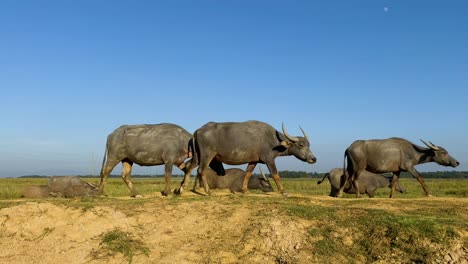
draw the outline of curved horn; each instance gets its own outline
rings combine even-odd
[[[93,183],[87,182],[85,182],[86,184],[94,188],[95,188],[99,187]]]
[[[261,173],[264,180],[267,181],[268,181],[268,180],[265,175],[263,171],[259,165],[259,169]]]
[[[430,141],[429,142],[432,146],[434,150],[439,150],[441,149]]]
[[[303,130],[301,126],[298,127],[301,129],[301,130],[304,136],[308,142],[310,142],[309,138],[305,131]]]
[[[436,151],[440,149],[439,148],[430,142],[428,143],[424,141],[421,139],[420,139],[422,143],[423,143],[428,147],[431,149]]]
[[[293,137],[289,135],[286,131],[284,127],[284,123],[282,123],[282,130],[284,135],[290,140],[294,142],[298,142],[300,140],[296,137]]]

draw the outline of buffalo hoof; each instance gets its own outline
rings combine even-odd
[[[432,197],[434,196],[430,194],[426,194],[426,197]]]
[[[284,192],[281,194],[285,197],[290,197],[289,193],[285,192]]]
[[[183,188],[182,187],[178,187],[180,188],[176,188],[174,191],[174,194],[179,195],[181,195],[183,192]]]

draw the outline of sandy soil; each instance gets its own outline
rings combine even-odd
[[[307,245],[306,234],[309,228],[320,223],[298,219],[293,219],[279,212],[274,207],[264,208],[257,208],[255,204],[246,204],[224,203],[225,199],[211,199],[186,202],[180,201],[171,203],[171,198],[156,197],[147,197],[133,209],[116,209],[112,206],[97,206],[86,209],[56,204],[52,201],[23,201],[18,205],[0,209],[0,263],[129,263],[122,254],[111,254],[102,249],[102,234],[117,229],[129,233],[132,237],[141,241],[149,248],[149,255],[139,254],[133,258],[133,263],[316,263],[313,253]],[[315,199],[310,202],[326,203],[329,198]],[[389,205],[389,210],[396,210],[393,205]]]

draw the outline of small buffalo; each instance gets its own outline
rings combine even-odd
[[[76,197],[95,196],[98,191],[98,186],[84,181],[78,176],[63,176],[61,177],[57,176],[49,178],[48,187],[52,189],[53,191],[62,193],[64,197],[71,198]]]
[[[29,198],[39,198],[58,197],[62,197],[71,198],[76,197],[95,196],[98,191],[98,187],[90,183],[86,182],[82,180],[77,176],[55,176],[50,178],[47,185],[34,185],[25,187],[22,193],[22,197]]]
[[[392,176],[385,176],[381,174],[376,174],[366,171],[364,171],[358,179],[359,183],[359,190],[360,194],[366,193],[370,197],[374,197],[375,189],[386,187],[390,187],[391,189]],[[342,168],[336,168],[325,174],[321,181],[318,181],[317,184],[321,184],[327,177],[331,186],[331,190],[329,196],[335,197],[338,193],[340,189],[340,183],[341,179],[344,175]],[[356,190],[349,181],[347,181],[344,190],[345,193],[352,194],[356,194]],[[405,192],[405,189],[397,183],[396,189],[401,193]]]
[[[81,197],[85,197],[96,196],[99,187],[86,183],[90,185],[76,185],[68,186],[68,187],[64,189],[63,194],[64,197],[68,198]]]
[[[208,185],[210,189],[229,189],[233,193],[237,192],[241,192],[245,174],[245,171],[236,168],[226,169],[224,176],[219,176],[212,168],[207,168],[206,173],[206,178]],[[248,184],[248,189],[260,189],[264,192],[273,192],[274,190],[262,170],[260,169],[263,177],[250,177]],[[197,175],[192,191],[195,191],[197,184],[198,179],[201,183],[200,175]]]

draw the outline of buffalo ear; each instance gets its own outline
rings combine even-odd
[[[293,145],[292,144],[290,141],[284,140],[282,142],[281,140],[281,145],[287,148],[289,148]]]

